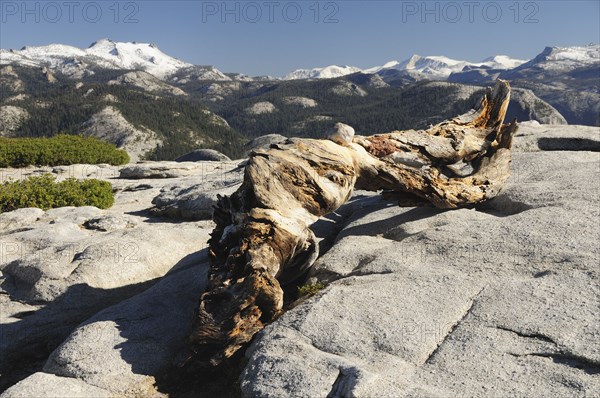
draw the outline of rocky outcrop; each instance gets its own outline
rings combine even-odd
[[[246,109],[246,113],[253,115],[258,115],[272,113],[278,110],[277,109],[272,103],[271,103],[267,101],[263,101],[254,104]]]
[[[188,94],[181,89],[168,84],[147,72],[141,71],[132,71],[123,74],[114,79],[108,81],[107,85],[127,85],[139,88],[147,92],[153,93],[173,95],[176,96],[185,96]]]
[[[357,84],[375,88],[383,88],[390,87],[390,85],[384,81],[382,77],[378,74],[371,74],[358,73],[347,76],[346,79],[351,82]]]
[[[522,123],[513,143],[511,176],[500,196],[476,208],[447,211],[399,203],[397,199],[357,190],[347,204],[312,226],[322,250],[306,286],[320,281],[326,286],[312,297],[304,297],[258,335],[248,350],[240,383],[243,396],[380,396],[384,397],[511,396],[594,396],[599,387],[600,355],[597,338],[599,236],[598,211],[599,131],[595,127],[548,125]],[[168,372],[183,373],[179,367],[199,294],[204,290],[208,270],[206,245],[213,222],[172,220],[150,216],[151,201],[173,187],[173,199],[190,186],[199,192],[221,187],[215,181],[239,179],[238,163],[199,162],[193,171],[166,170],[182,163],[156,162],[150,168],[162,165],[161,175],[179,176],[171,178],[148,178],[152,173],[142,172],[137,179],[122,178],[117,167],[84,165],[50,168],[0,169],[0,180],[50,172],[65,177],[108,179],[116,189],[116,203],[109,211],[90,208],[53,210],[23,209],[0,215],[0,314],[1,342],[14,351],[2,373],[3,397],[46,397],[163,396],[169,393],[160,379]],[[27,292],[40,292],[51,298],[55,288],[30,281],[52,280],[59,289],[64,278],[59,275],[80,264],[69,278],[85,278],[85,282],[67,287],[67,294],[44,302],[28,300]],[[110,248],[126,242],[138,242],[146,272],[134,263],[118,268]],[[113,288],[130,276],[146,274],[147,282]],[[10,264],[25,282],[12,286],[6,267]],[[185,382],[179,388],[190,396],[211,396],[204,391],[185,391]],[[162,262],[160,280],[153,271]],[[198,376],[201,387],[212,380]]]
[[[43,67],[42,69],[42,73],[44,77],[48,83],[53,84],[57,82],[58,81],[54,75],[47,67]]]
[[[232,80],[231,78],[214,67],[210,66],[193,65],[179,70],[174,75],[170,76],[168,80],[178,84],[184,85],[192,81],[211,81],[228,82]]]
[[[230,128],[230,126],[228,122],[222,117],[214,113],[207,109],[202,110],[202,112],[210,118],[212,123],[219,126]]]
[[[20,127],[29,117],[29,113],[23,108],[11,105],[5,105],[0,107],[0,136],[10,136],[13,132],[17,131]]]
[[[59,344],[75,326],[103,308],[135,295],[146,289],[189,255],[203,247],[198,241],[198,225],[191,223],[170,229],[169,224],[150,222],[141,217],[113,213],[92,207],[52,209],[42,213],[25,210],[18,211],[23,218],[17,223],[11,223],[11,213],[0,214],[1,223],[7,226],[0,237],[3,250],[0,266],[2,276],[0,288],[12,301],[38,306],[37,311],[15,308],[8,323],[0,326],[3,338],[0,342],[0,352],[4,358],[12,358],[6,365],[20,357],[23,350],[52,348]],[[170,243],[168,250],[161,249],[166,241]]]
[[[222,101],[226,97],[231,95],[235,95],[240,93],[242,89],[241,83],[236,81],[235,82],[229,81],[224,82],[212,82],[206,85],[201,88],[201,92],[205,94],[210,100],[215,101]]]
[[[25,83],[21,80],[14,67],[10,65],[7,65],[0,68],[0,87],[7,92],[18,93],[23,91],[25,87]]]
[[[511,119],[515,118],[521,121],[526,121],[533,120],[543,124],[556,125],[563,125],[568,123],[565,119],[556,109],[546,102],[537,97],[531,90],[523,89],[514,89],[511,98],[511,102],[507,111],[507,118]]]
[[[359,96],[361,97],[366,96],[369,94],[359,86],[353,83],[346,81],[340,81],[337,85],[330,89],[330,93],[335,95],[342,96]]]
[[[126,150],[130,156],[132,162],[142,159],[146,153],[155,148],[163,142],[155,132],[143,127],[139,128],[135,127],[125,119],[118,109],[113,106],[106,106],[103,110],[92,116],[82,127],[81,133],[85,135],[93,136],[116,145],[119,148]]]
[[[45,372],[82,381],[88,384],[110,391],[115,395],[124,396],[151,396],[156,393],[154,385],[157,377],[161,376],[176,363],[179,352],[185,348],[187,336],[191,328],[190,314],[194,309],[198,295],[205,288],[208,266],[205,255],[203,261],[201,257],[196,264],[186,269],[180,269],[166,276],[156,285],[139,295],[100,312],[79,326],[50,356],[44,367]]]
[[[527,89],[517,88],[512,88],[510,103],[506,115],[506,120],[512,120],[516,118],[519,122],[532,120],[544,124],[567,124],[567,122],[561,113],[547,102],[535,95],[533,91]],[[452,100],[447,103],[450,104],[458,100],[466,100],[470,98],[474,95],[480,95],[483,91],[482,87],[464,84],[460,84],[449,82],[434,81],[423,84],[423,87],[433,88],[432,87],[452,88],[454,92],[452,96]]]
[[[282,101],[285,105],[289,105],[298,106],[302,108],[312,108],[317,106],[317,102],[314,100],[309,98],[303,97],[293,96],[289,96],[291,97],[286,97],[282,98]]]
[[[202,288],[202,264],[211,223],[207,221],[187,222],[176,226],[170,220],[150,216],[151,200],[168,184],[176,184],[191,178],[198,184],[205,180],[222,180],[223,170],[206,167],[194,177],[132,180],[120,178],[118,167],[106,165],[74,165],[50,168],[0,169],[0,179],[18,179],[43,173],[54,173],[59,178],[98,178],[110,181],[115,191],[115,204],[111,209],[101,210],[93,207],[61,208],[45,211],[38,209],[21,209],[0,215],[0,304],[2,308],[0,319],[0,353],[2,357],[0,390],[7,388],[29,373],[40,371],[49,353],[66,339],[76,326],[105,308],[118,304],[147,290],[160,280],[163,287],[170,283],[160,279],[167,273],[174,276],[187,269],[186,279],[194,292],[186,296],[178,289],[176,300],[188,297],[189,305],[169,303],[165,298],[163,288],[158,288],[156,301],[165,300],[163,304],[154,303],[151,307],[169,317],[157,321],[167,328],[174,328],[170,333],[186,334],[184,326],[178,327],[173,320],[177,313],[161,307],[180,306],[183,320],[191,321],[190,312]],[[61,377],[38,375],[6,392],[7,396],[102,396],[91,384],[74,382],[60,383]],[[111,342],[125,326],[121,323],[104,341]],[[45,393],[36,393],[49,383],[57,383]],[[153,354],[166,355],[172,351],[165,348]],[[169,336],[168,331],[160,331],[163,337]],[[192,271],[185,267],[199,265]],[[178,281],[174,286],[182,287]]]
[[[121,178],[130,179],[142,179],[173,178],[177,178],[189,176],[194,176],[205,175],[225,170],[237,164],[236,162],[211,162],[213,161],[205,162],[204,161],[188,162],[162,161],[164,162],[145,162],[134,165],[129,165],[124,167],[119,170],[119,174]]]

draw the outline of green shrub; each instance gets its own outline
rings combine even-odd
[[[129,155],[124,151],[118,149],[113,145],[93,137],[88,137],[68,135],[58,135],[50,138],[8,138],[0,137],[0,167],[25,167],[30,165],[45,166],[50,166],[80,164],[94,164],[107,163],[113,165],[121,165],[129,162]]]
[[[36,207],[45,210],[52,208],[68,206],[94,206],[104,209],[111,207],[114,202],[114,196],[110,182],[93,179],[79,180],[72,178],[59,182],[55,182],[55,177],[50,174],[39,176],[34,176],[22,181],[7,181],[0,185],[0,213],[15,210],[21,208]]]
[[[313,295],[325,288],[325,285],[321,282],[317,282],[313,284],[306,284],[298,287],[298,292],[300,296],[311,295]]]

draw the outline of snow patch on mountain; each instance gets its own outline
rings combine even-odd
[[[113,63],[123,69],[142,69],[149,73],[161,78],[173,73],[181,68],[193,66],[192,65],[172,57],[165,54],[154,44],[142,43],[114,42],[107,39],[103,39],[93,44],[86,50],[86,54],[95,55],[108,61]]]
[[[508,56],[504,55],[498,55],[484,59],[480,66],[487,66],[493,69],[511,69],[520,66],[528,61],[524,60],[514,59]]]
[[[68,75],[72,75],[83,68],[89,71],[89,75],[94,73],[87,67],[94,66],[107,69],[125,69],[142,70],[161,79],[176,72],[181,69],[193,67],[193,65],[165,54],[155,44],[130,42],[114,42],[108,39],[103,39],[93,43],[88,49],[81,49],[71,46],[59,44],[53,44],[45,46],[29,46],[19,50],[0,50],[0,64],[8,64],[15,63],[27,66],[41,67],[46,66],[58,70]]]
[[[361,69],[353,66],[343,66],[331,65],[326,67],[321,68],[305,69],[299,69],[294,71],[287,75],[282,79],[286,80],[313,79],[324,79],[341,77],[347,75],[363,71]]]
[[[504,55],[499,55],[487,58],[480,62],[473,62],[458,60],[443,56],[426,56],[414,55],[406,61],[398,63],[395,61],[390,62],[380,68],[372,68],[378,73],[382,71],[392,69],[416,73],[428,78],[435,80],[442,80],[447,78],[450,74],[472,69],[510,69],[527,62],[523,60],[514,59]]]
[[[547,47],[533,59],[521,65],[516,69],[523,69],[532,67],[536,67],[547,70],[571,70],[580,67],[590,66],[596,63],[600,62],[600,45],[591,44],[587,46],[571,47]]]
[[[305,69],[299,69],[285,76],[283,80],[312,79],[316,79],[340,77],[359,72],[366,74],[384,74],[390,70],[405,71],[414,76],[427,78],[435,80],[442,80],[447,78],[450,74],[462,71],[465,69],[475,69],[479,68],[492,69],[509,69],[514,68],[526,62],[525,60],[520,60],[511,58],[505,55],[499,55],[487,58],[480,62],[473,62],[457,60],[444,56],[421,56],[415,54],[408,59],[401,62],[394,60],[388,62],[381,66],[377,66],[365,69],[361,69],[353,66],[336,66],[334,65],[323,68]]]

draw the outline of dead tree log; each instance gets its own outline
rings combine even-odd
[[[243,184],[233,195],[220,198],[214,213],[215,228],[209,241],[212,264],[208,289],[201,297],[190,340],[192,350],[199,361],[215,365],[232,355],[281,312],[283,305],[283,292],[281,287],[302,275],[311,267],[319,254],[316,239],[309,226],[322,216],[335,210],[348,200],[355,188],[375,191],[383,189],[401,191],[420,196],[439,208],[452,208],[479,203],[497,195],[509,175],[511,141],[517,127],[516,122],[502,125],[511,94],[508,82],[498,81],[494,89],[489,89],[482,101],[480,109],[421,131],[400,131],[366,137],[353,136],[353,131],[342,129],[331,135],[329,140],[291,139],[268,150],[252,153],[246,167]]]

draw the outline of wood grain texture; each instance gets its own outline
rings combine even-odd
[[[201,297],[189,343],[198,361],[216,366],[251,340],[254,335],[281,313],[283,306],[283,285],[291,283],[306,274],[318,256],[318,244],[309,226],[322,216],[336,210],[350,198],[354,189],[400,191],[418,196],[441,208],[453,208],[476,204],[496,196],[509,176],[510,150],[517,123],[502,125],[510,97],[510,85],[500,80],[493,89],[488,89],[479,109],[424,130],[397,131],[365,137],[353,136],[353,130],[347,126],[331,134],[331,140],[290,139],[267,150],[253,152],[246,166],[243,185],[232,196],[220,198],[213,217],[216,225],[209,241],[212,264],[208,289]]]

